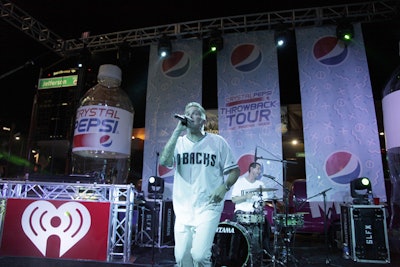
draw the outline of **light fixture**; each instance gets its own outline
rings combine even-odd
[[[341,20],[336,27],[336,35],[339,40],[341,40],[346,43],[352,40],[354,36],[354,28],[353,26],[350,22],[346,20]]]
[[[223,48],[223,39],[221,35],[220,31],[216,30],[212,30],[210,34],[210,36],[208,40],[208,51],[214,53],[222,50]]]
[[[148,197],[151,198],[157,199],[161,199],[163,198],[164,188],[164,179],[163,179],[160,177],[155,176],[151,176],[148,180],[148,193],[153,195]]]
[[[121,67],[124,67],[129,65],[131,58],[132,54],[130,45],[125,41],[119,46],[117,54],[118,65]]]
[[[290,33],[288,29],[288,26],[282,23],[283,24],[278,25],[274,32],[274,38],[276,47],[282,47],[286,46],[290,39]]]
[[[78,56],[78,67],[81,68],[87,65],[89,62],[91,58],[91,53],[85,44],[84,46],[81,50]]]
[[[350,182],[350,190],[351,196],[353,199],[353,203],[356,204],[368,204],[369,202],[368,196],[373,193],[372,192],[372,187],[369,178],[365,177],[362,177],[354,179]]]
[[[172,45],[170,39],[166,36],[164,35],[159,39],[158,44],[158,53],[159,57],[164,58],[169,57],[171,53],[172,49]]]

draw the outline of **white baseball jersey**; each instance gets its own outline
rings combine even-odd
[[[238,166],[231,149],[225,139],[218,135],[210,133],[206,133],[204,137],[197,142],[193,142],[185,135],[178,138],[174,153],[174,160],[175,170],[173,186],[173,206],[176,217],[181,223],[189,225],[197,225],[215,216],[222,212],[224,200],[217,204],[209,204],[211,193],[224,182],[224,175],[228,171]]]

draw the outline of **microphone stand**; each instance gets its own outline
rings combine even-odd
[[[156,195],[157,197],[158,192],[156,192],[157,190],[157,186],[155,186],[154,189],[155,192],[153,192],[153,202],[154,200],[152,212],[153,225],[157,225],[158,226],[157,229],[153,229],[153,233],[152,238],[153,238],[152,243],[152,258],[151,263],[152,261],[152,267],[154,266],[155,262],[155,246],[156,238],[157,236],[157,241],[159,241],[158,228],[159,227],[161,227],[159,217],[159,211],[161,207],[159,209],[158,205],[156,198],[157,199]],[[156,166],[155,164],[156,169],[155,172],[157,178],[158,176],[157,168],[158,166],[159,152],[156,152]],[[157,230],[157,234],[156,236],[156,232]]]
[[[326,194],[328,191],[332,189],[333,188],[328,188],[313,196],[307,199],[306,201],[317,196],[322,195],[323,197],[324,216],[324,238],[326,253],[325,264],[328,265],[340,267],[339,265],[335,265],[331,264],[331,260],[329,256],[328,235],[327,237],[327,210],[326,212],[327,207]]]

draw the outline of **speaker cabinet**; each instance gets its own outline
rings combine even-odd
[[[381,205],[354,205],[346,204],[341,206],[341,219],[342,239],[342,243],[347,243],[350,251],[350,256],[353,260],[358,262],[381,263],[390,263],[390,255],[387,231],[385,206]]]
[[[175,214],[174,216],[172,201],[155,200],[157,201],[148,201],[142,206],[138,208],[138,231],[136,234],[136,239],[139,246],[148,247],[152,247],[154,241],[154,246],[158,248],[170,247],[174,246],[174,230]]]

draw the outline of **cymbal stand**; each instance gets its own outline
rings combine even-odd
[[[262,266],[262,258],[264,250],[263,249],[263,232],[265,220],[264,217],[263,203],[264,203],[262,196],[263,196],[262,186],[260,186],[260,190],[258,194],[259,198],[259,200],[254,202],[253,204],[254,212],[253,212],[257,217],[257,223],[253,224],[252,229],[251,228],[252,232],[251,253],[251,260],[253,263],[257,262],[256,266]],[[256,256],[256,260],[253,256],[254,253]]]
[[[294,256],[290,247],[293,235],[295,231],[294,226],[293,229],[288,225],[289,223],[288,216],[289,212],[288,207],[289,209],[289,197],[291,192],[286,186],[282,184],[277,181],[271,176],[267,176],[274,181],[283,188],[284,201],[285,205],[284,217],[284,221],[283,221],[280,230],[278,223],[280,222],[275,222],[274,241],[274,255],[276,252],[276,247],[279,247],[277,243],[278,243],[277,237],[281,235],[281,230],[283,230],[283,234],[282,238],[283,242],[283,250],[277,252],[283,252],[281,256],[282,260],[282,264],[291,262],[297,265],[298,261]],[[276,203],[273,204],[276,206]]]

